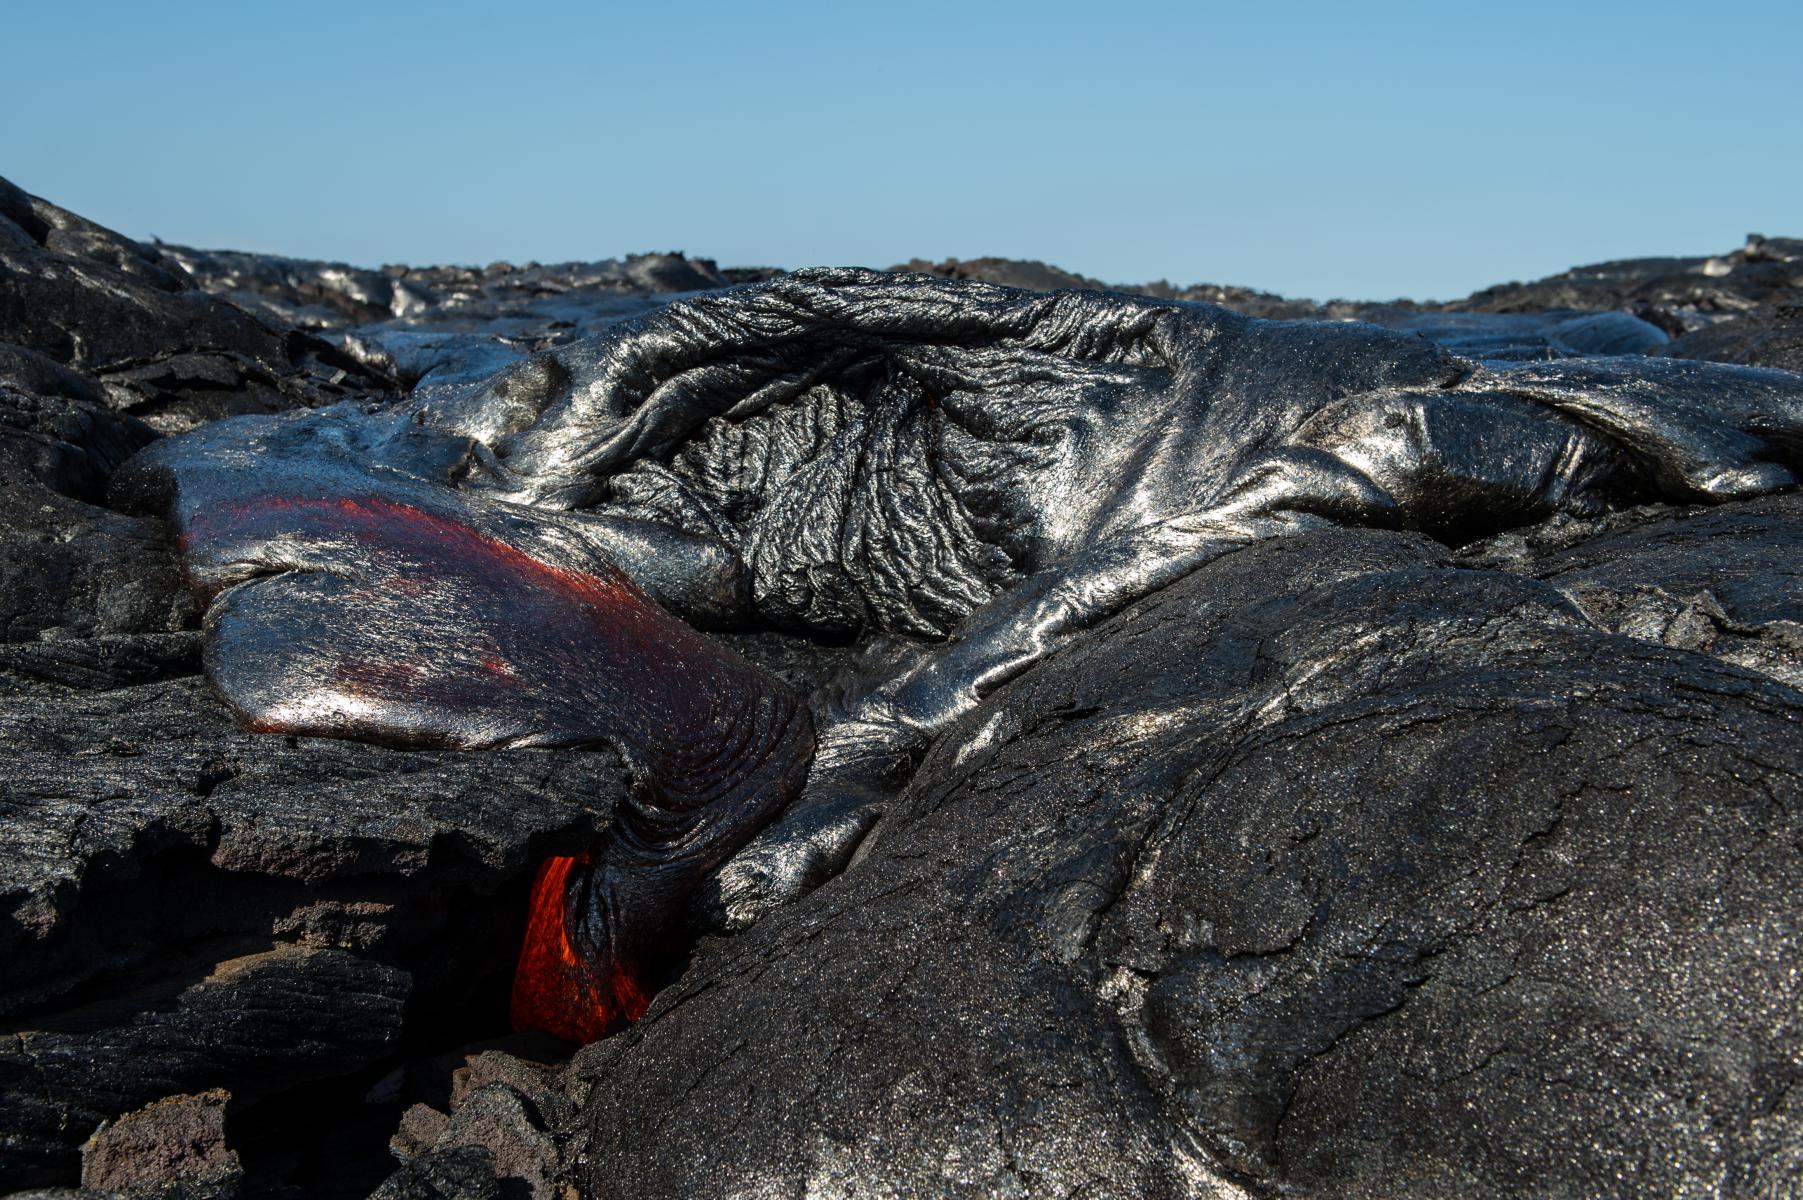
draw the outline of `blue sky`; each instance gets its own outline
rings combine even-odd
[[[1803,3],[1213,4],[1116,3],[954,4],[97,4],[0,2],[8,50],[0,77],[0,176],[132,236],[375,263],[593,258],[675,248],[733,265],[865,264],[984,254],[1038,258],[1108,280],[1240,283],[1302,296],[1441,297],[1612,257],[1728,251],[1750,231],[1803,235]]]

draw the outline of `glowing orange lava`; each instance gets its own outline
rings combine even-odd
[[[578,951],[568,935],[572,904],[581,902],[581,887],[572,896],[571,873],[587,870],[593,861],[588,855],[548,858],[537,871],[530,902],[528,924],[513,984],[510,1019],[517,1030],[539,1029],[582,1044],[598,1039],[617,1023],[636,1021],[649,1006],[650,996],[626,963],[591,960]]]

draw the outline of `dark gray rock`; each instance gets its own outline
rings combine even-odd
[[[402,1167],[372,1194],[373,1200],[513,1200],[501,1179],[493,1154],[482,1146],[466,1145],[428,1153]]]
[[[1397,311],[1379,308],[1359,314],[1360,319],[1405,332],[1417,333],[1454,352],[1475,359],[1506,362],[1588,356],[1656,354],[1664,351],[1671,340],[1661,328],[1622,311],[1583,313],[1560,311],[1531,314]]]
[[[894,272],[930,274],[945,278],[969,280],[1041,292],[1069,289],[1083,289],[1216,304],[1250,316],[1274,319],[1310,319],[1351,317],[1361,306],[1341,302],[1325,305],[1244,287],[1200,284],[1179,288],[1165,281],[1135,284],[1110,284],[1038,261],[985,257],[967,260],[951,259],[935,262],[918,258],[889,269]]]
[[[1748,312],[1727,317],[1677,338],[1667,352],[1677,356],[1803,371],[1803,286],[1792,291],[1785,303],[1762,305]]]
[[[202,250],[158,243],[156,253],[179,266],[201,289],[284,323],[311,329],[340,329],[392,320],[430,327],[477,328],[501,320],[554,322],[601,311],[610,299],[721,288],[730,282],[712,261],[675,254],[640,254],[594,262],[517,266],[499,262],[484,268],[451,266],[359,268],[347,264],[227,251]]]
[[[480,1151],[487,1170],[515,1200],[557,1200],[574,1192],[575,1164],[582,1138],[575,1107],[563,1090],[557,1070],[496,1048],[469,1055],[452,1074],[445,1113],[422,1103],[409,1108],[391,1145],[404,1164],[383,1186],[387,1189],[411,1188],[422,1173],[438,1172],[447,1161],[462,1161],[472,1149]]]
[[[892,273],[915,274],[930,274],[944,278],[976,281],[1040,292],[1074,288],[1092,290],[1127,290],[1038,261],[985,257],[971,260],[946,259],[938,263],[917,259],[889,268]]]
[[[160,523],[110,511],[103,506],[107,480],[121,461],[156,437],[147,426],[92,400],[25,392],[0,384],[0,634],[0,657],[20,643],[37,643],[54,657],[56,644],[71,639],[167,634],[181,630],[193,615]]]
[[[175,1196],[197,1200],[229,1200],[238,1195],[244,1172],[236,1152],[226,1143],[225,1110],[231,1095],[220,1088],[200,1094],[168,1097],[101,1127],[83,1148],[82,1183],[85,1189],[134,1197]]]
[[[753,1188],[874,1194],[1172,1195],[1277,1188],[1307,1196],[1744,1193],[1781,1179],[1800,1132],[1783,1100],[1802,1067],[1790,897],[1799,881],[1803,695],[1744,669],[1597,630],[1556,587],[1519,577],[1450,567],[1435,544],[1410,535],[1336,532],[1265,544],[1221,559],[1130,609],[984,701],[942,738],[845,874],[733,939],[703,943],[688,973],[632,1032],[580,1055],[594,1181],[648,1197]]]
[[[1803,336],[1797,314],[1803,302],[1803,239],[1768,238],[1753,233],[1742,248],[1728,254],[1709,257],[1629,260],[1579,268],[1534,283],[1493,286],[1447,308],[1502,313],[1542,313],[1554,310],[1626,310],[1667,331],[1674,339],[1664,352],[1676,356],[1796,370],[1803,369]]]
[[[1803,498],[1791,494],[1718,509],[1655,509],[1624,513],[1601,525],[1579,522],[1506,535],[1466,549],[1466,558],[1474,564],[1500,567],[1547,580],[1568,597],[1599,627],[1657,643],[1706,654],[1754,670],[1794,686],[1803,686]]]
[[[195,676],[137,687],[72,690],[44,685],[8,700],[0,716],[0,809],[8,851],[0,866],[0,957],[7,961],[0,1016],[18,1044],[0,1073],[0,1109],[19,1116],[2,1130],[6,1183],[59,1178],[96,1121],[167,1094],[224,1085],[245,1102],[276,1095],[304,1080],[347,1075],[392,1056],[403,1031],[484,1022],[500,1029],[531,869],[544,855],[587,847],[623,793],[624,775],[612,754],[398,752],[346,742],[262,737],[241,731]],[[174,1006],[170,1023],[144,1025],[143,1006]],[[217,966],[226,960],[261,963],[256,972]],[[220,1049],[215,1023],[234,1030],[230,1046]]]
[[[565,1174],[559,1150],[534,1104],[518,1089],[502,1082],[482,1085],[460,1098],[432,1152],[440,1153],[458,1147],[480,1147],[491,1154],[495,1173],[505,1187],[533,1200],[557,1200]]]
[[[163,1096],[210,1083],[248,1101],[263,1099],[301,1083],[342,1073],[348,1064],[377,1060],[397,1045],[412,982],[407,972],[340,950],[288,946],[209,961],[205,954],[133,990],[116,986],[100,999],[17,1016],[0,1046],[0,1103],[8,1119],[0,1137],[6,1181],[23,1184],[60,1179],[78,1157],[78,1148],[104,1121]]]
[[[423,382],[439,384],[489,373],[531,352],[597,332],[625,318],[656,308],[673,296],[728,286],[730,280],[709,260],[674,254],[643,254],[595,262],[516,266],[358,268],[346,264],[159,245],[156,253],[176,265],[196,286],[277,324],[307,330],[362,364],[411,388]]]
[[[1623,260],[1576,268],[1535,282],[1502,284],[1482,290],[1456,305],[1468,311],[1533,313],[1562,309],[1593,311],[1623,309],[1661,314],[1683,329],[1707,322],[1715,314],[1735,312],[1779,300],[1799,287],[1799,267],[1803,262],[1803,240],[1751,234],[1742,248],[1724,255]]]
[[[228,414],[271,411],[332,401],[353,391],[378,389],[384,380],[326,344],[287,328],[267,325],[239,308],[197,290],[179,266],[156,251],[106,230],[0,180],[0,342],[48,359],[101,385],[112,407],[141,418],[160,430],[180,430]]]
[[[39,1003],[100,973],[140,968],[173,948],[212,938],[279,938],[379,953],[455,936],[439,906],[461,887],[479,895],[523,880],[534,858],[550,848],[582,846],[621,795],[623,773],[612,754],[399,752],[328,739],[274,739],[242,731],[197,676],[134,688],[34,693],[10,699],[0,718],[9,854],[0,883],[10,921],[0,928],[10,969],[0,996],[5,1011]],[[408,887],[419,888],[420,904],[400,904]]]
[[[1803,296],[1803,240],[1750,235],[1745,247],[1725,255],[1627,260],[1580,267],[1539,281],[1493,286],[1462,300],[1440,303],[1292,299],[1248,288],[1216,285],[1108,284],[1040,262],[992,258],[935,262],[918,259],[891,269],[985,282],[1037,291],[1078,288],[1212,303],[1261,318],[1362,320],[1419,333],[1471,357],[1513,360],[1589,354],[1652,353],[1793,370],[1803,369],[1803,338],[1796,315]]]

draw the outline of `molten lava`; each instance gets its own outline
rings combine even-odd
[[[514,978],[511,1002],[511,1019],[516,1030],[539,1029],[582,1044],[598,1039],[616,1025],[636,1021],[650,1005],[650,991],[635,975],[632,967],[611,955],[602,956],[583,946],[578,927],[594,859],[587,854],[548,858],[537,871],[530,902],[527,928]]]

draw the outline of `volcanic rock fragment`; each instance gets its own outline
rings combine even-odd
[[[83,1149],[82,1187],[129,1196],[176,1195],[195,1198],[214,1197],[224,1200],[237,1194],[243,1173],[238,1156],[226,1143],[225,1109],[230,1094],[218,1089],[197,1095],[168,1097],[101,1127]]]
[[[0,1047],[0,1108],[8,1117],[0,1138],[9,1177],[22,1182],[55,1178],[71,1130],[87,1132],[121,1111],[144,1105],[194,1080],[207,1080],[247,1100],[270,1095],[298,1083],[339,1074],[347,1062],[371,1061],[396,1045],[412,981],[406,973],[339,950],[283,947],[192,967],[186,975],[36,1018],[15,1016]]]

